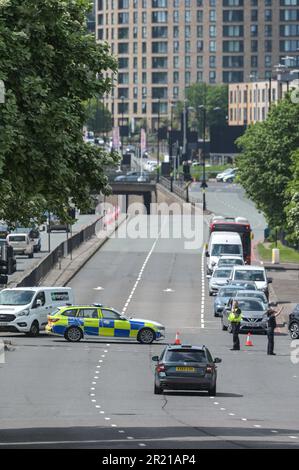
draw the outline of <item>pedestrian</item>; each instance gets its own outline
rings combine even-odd
[[[240,326],[242,319],[242,313],[237,300],[232,301],[232,306],[231,311],[228,317],[228,320],[231,324],[232,331],[233,337],[233,348],[230,350],[240,350],[240,342],[239,338]]]
[[[270,308],[267,313],[267,334],[268,340],[267,355],[276,355],[274,352],[274,338],[275,330],[277,326],[276,317],[280,315],[283,309],[283,307],[281,307],[281,308],[277,313],[274,309]]]

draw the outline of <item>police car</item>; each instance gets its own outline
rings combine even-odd
[[[91,306],[74,306],[60,307],[52,315],[48,316],[48,324],[45,330],[50,334],[62,336],[69,342],[78,342],[84,337],[107,337],[135,339],[142,344],[151,344],[154,340],[159,340],[165,337],[165,329],[163,325],[153,321],[132,318],[128,318],[114,309],[99,304],[95,304]]]

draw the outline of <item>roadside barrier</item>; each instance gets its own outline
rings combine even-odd
[[[41,262],[25,275],[22,280],[16,283],[16,287],[29,287],[38,286],[41,280],[59,263],[61,259],[72,253],[72,251],[91,238],[96,235],[97,231],[103,227],[103,222],[104,216],[100,216],[96,221],[89,225],[84,227],[84,228],[60,244],[45,257],[41,261]]]

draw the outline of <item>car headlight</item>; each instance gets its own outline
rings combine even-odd
[[[29,316],[30,314],[30,310],[28,309],[26,309],[20,312],[16,315],[17,317],[24,316]]]

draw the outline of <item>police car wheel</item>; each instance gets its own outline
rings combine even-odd
[[[208,395],[211,396],[216,396],[216,384],[214,387],[209,389],[208,391]]]
[[[67,329],[64,336],[67,341],[72,342],[79,342],[82,338],[82,334],[81,330],[77,327],[69,327],[71,328]]]
[[[138,342],[139,342],[142,344],[150,344],[154,341],[155,337],[155,335],[154,331],[148,328],[145,328],[141,330],[140,331],[137,338]]]
[[[155,384],[154,389],[154,394],[162,395],[161,394],[163,393],[163,389]]]

